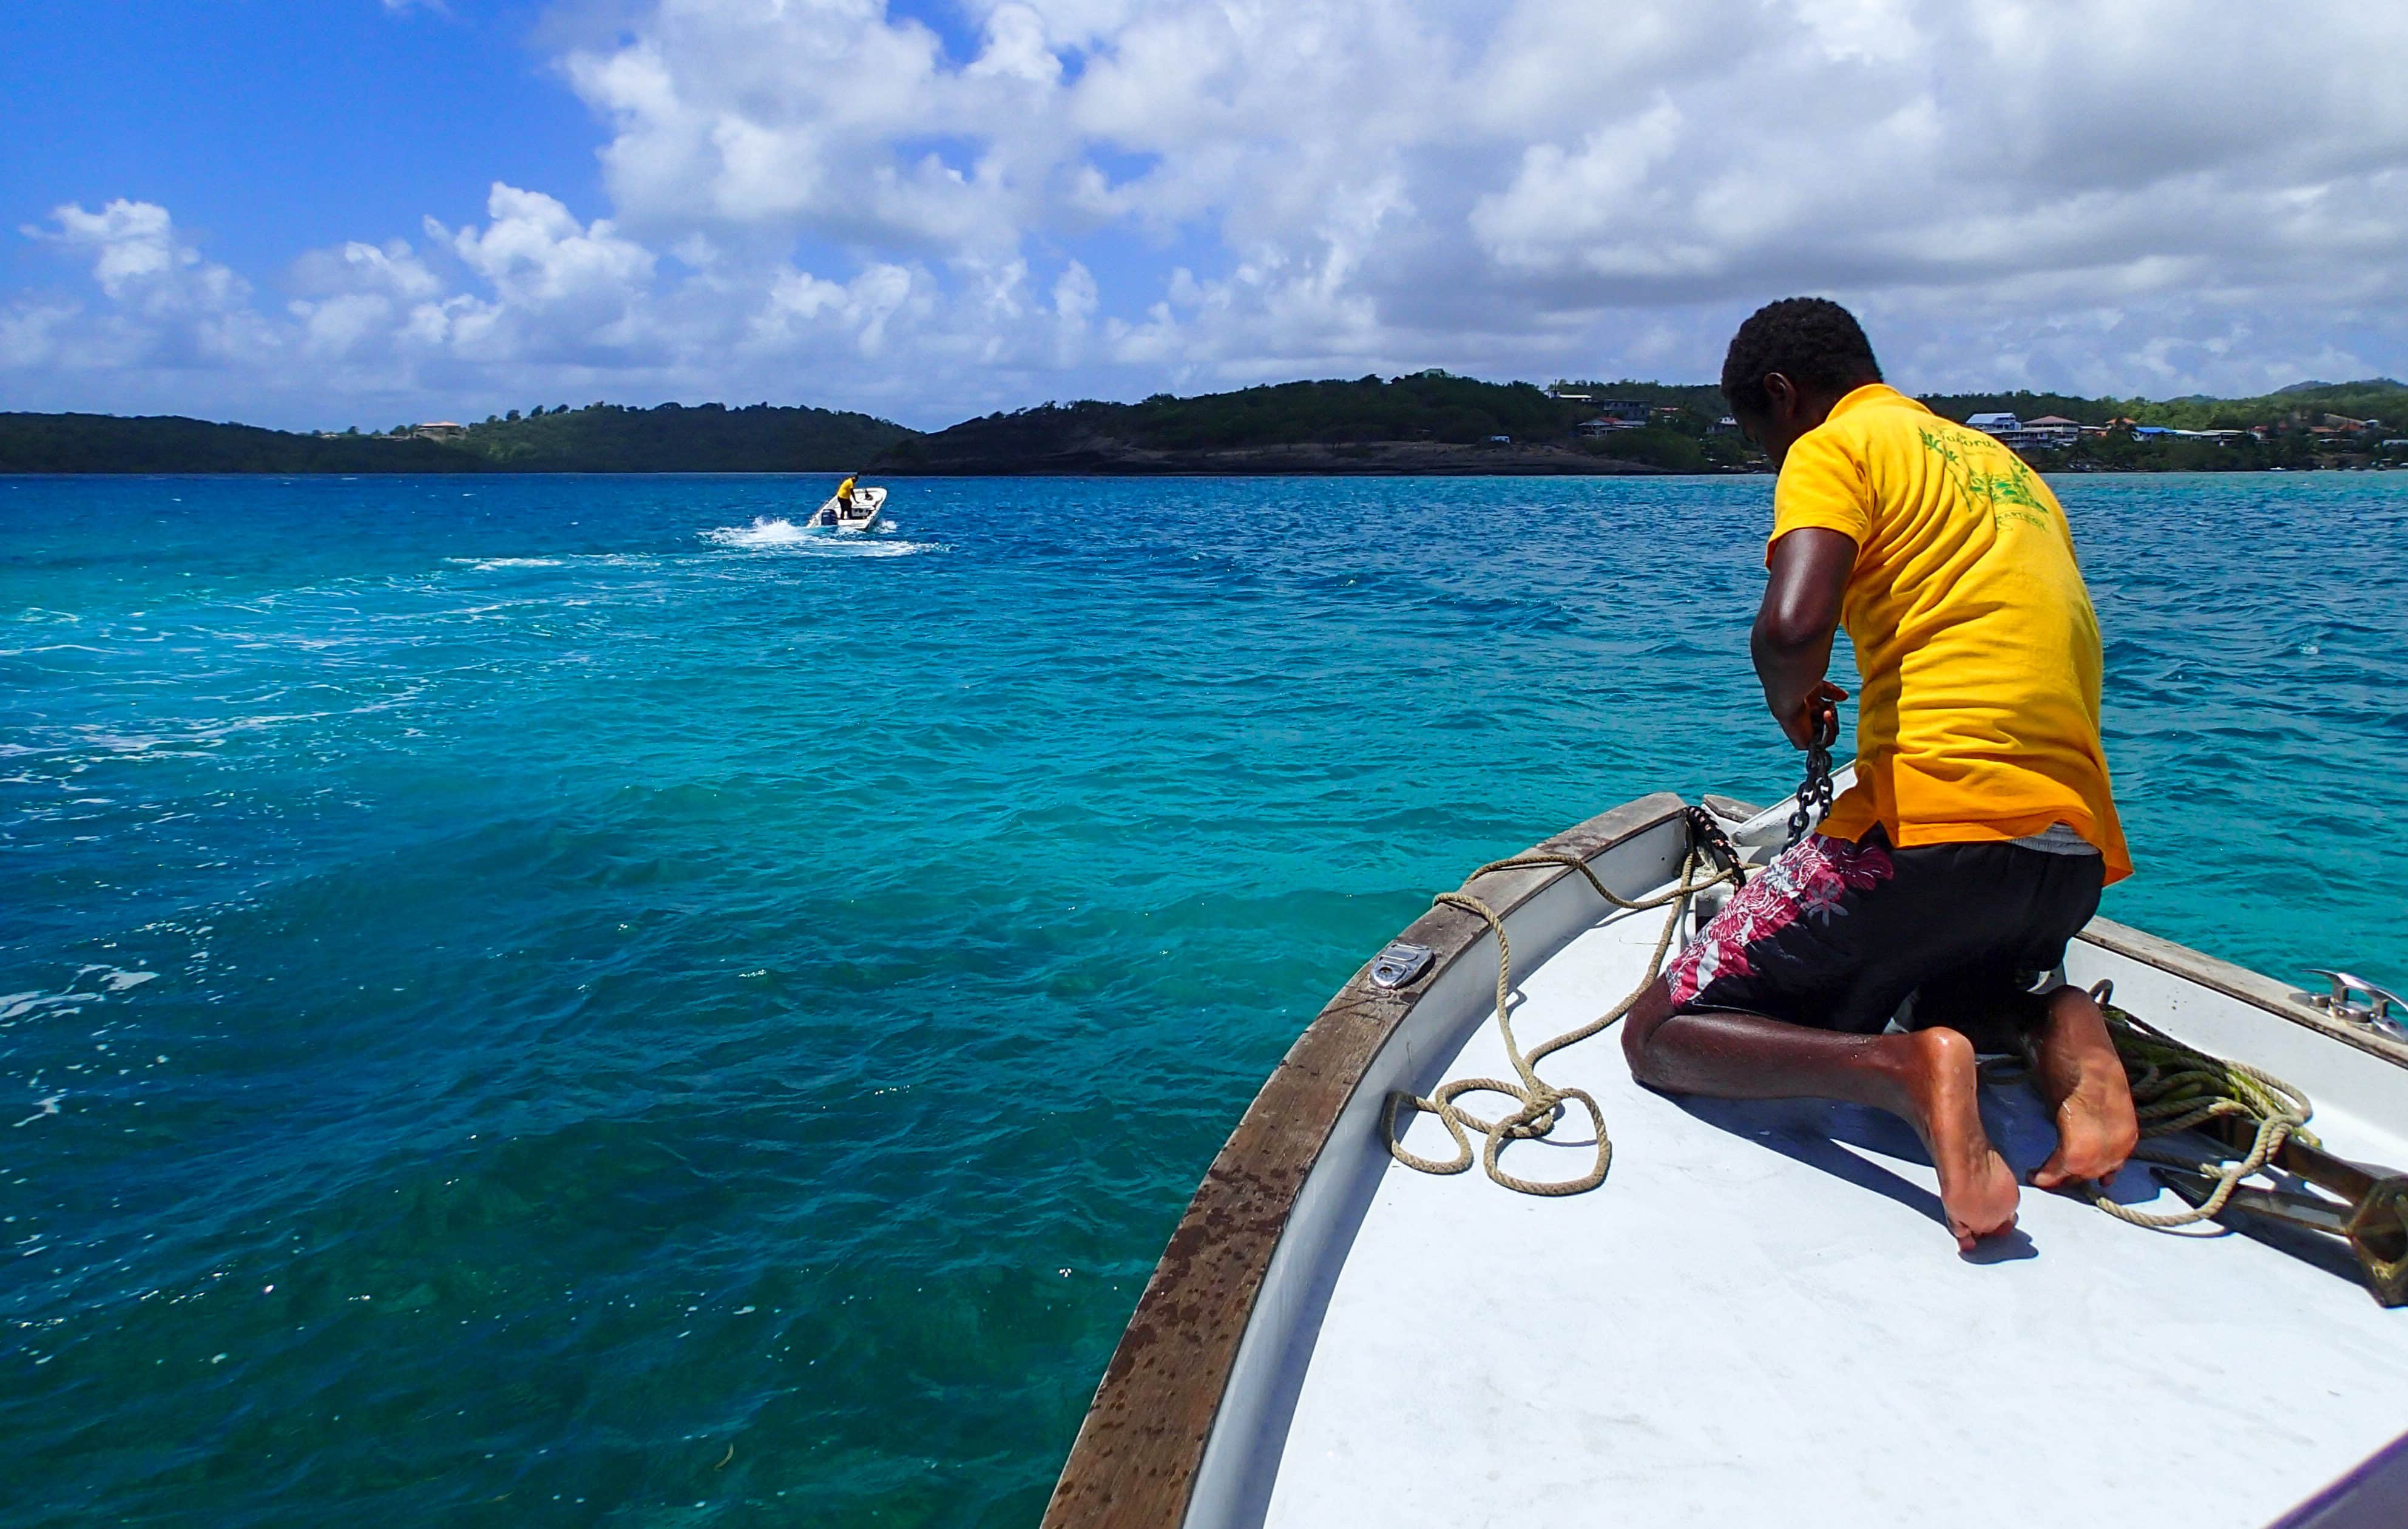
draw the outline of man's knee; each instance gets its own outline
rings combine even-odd
[[[1659,976],[1642,991],[1623,1021],[1622,1035],[1623,1048],[1633,1077],[1643,1083],[1649,1082],[1652,1067],[1649,1046],[1657,1030],[1674,1014],[1668,978]]]

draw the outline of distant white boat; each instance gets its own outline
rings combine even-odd
[[[884,487],[858,487],[853,492],[851,507],[844,506],[833,496],[822,504],[806,524],[807,528],[824,528],[855,532],[872,531],[879,522],[887,493]]]
[[[1546,1059],[1546,1081],[1595,1097],[1614,1148],[1599,1188],[1557,1199],[1508,1191],[1473,1162],[1452,1177],[1416,1171],[1391,1155],[1392,1091],[1426,1096],[1444,1078],[1511,1077],[1498,1026],[1498,939],[1463,906],[1434,907],[1354,977],[1296,1041],[1205,1175],[1106,1371],[1046,1514],[1048,1529],[1256,1529],[1256,1525],[2025,1525],[2342,1527],[2408,1522],[2408,1179],[2344,1184],[2357,1207],[2350,1241],[2232,1209],[2176,1233],[2114,1220],[2074,1195],[2025,1190],[2017,1230],[1961,1257],[1948,1246],[1934,1176],[1912,1132],[1879,1113],[1813,1101],[1743,1103],[1677,1097],[1636,1085],[1617,1031]],[[2408,1164],[2408,1036],[2376,1004],[2318,1006],[2286,986],[2142,932],[2099,919],[2071,947],[2068,980],[2113,982],[2115,1004],[2196,1048],[2265,1067],[2313,1101],[2313,1128],[2334,1157]],[[1674,886],[1711,820],[1669,793],[1644,797],[1557,835],[1463,892],[1498,916],[1510,940],[1514,1033],[1530,1048],[1592,1020],[1641,984],[1667,914],[1614,908],[1568,862],[1575,859],[1620,899],[1645,899]],[[1505,1153],[1507,1171],[1561,1184],[1596,1170],[1598,1137],[1569,1101],[1545,1139],[1517,1141]],[[2013,1082],[1985,1085],[1991,1135],[2020,1176],[2054,1144],[2048,1111]],[[1712,814],[1752,863],[1776,851],[1787,805],[1755,814],[1711,798]],[[2337,1233],[2350,1205],[2277,1172],[2263,1202]],[[2186,1210],[2169,1179],[2134,1161],[2114,1183],[2125,1208]],[[1413,1112],[1400,1145],[1427,1160],[1460,1156],[1436,1118]],[[1670,936],[1673,949],[1694,937],[1707,908],[1684,912]],[[1496,1095],[1467,1096],[1474,1114],[1501,1115]]]

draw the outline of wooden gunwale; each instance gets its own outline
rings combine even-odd
[[[2290,988],[2259,974],[2103,917],[2095,917],[2075,938],[2252,1005],[2267,1013],[2408,1069],[2408,1046],[2369,1029],[2340,1022],[2322,1012],[2293,1000]]]
[[[1421,916],[1398,937],[1433,950],[1429,968],[1402,988],[1383,989],[1370,983],[1369,961],[1339,990],[1275,1067],[1201,1181],[1137,1305],[1079,1432],[1042,1521],[1047,1529],[1176,1529],[1183,1521],[1238,1351],[1296,1200],[1369,1065],[1434,981],[1487,937],[1486,925],[1469,912],[1440,905]],[[1672,793],[1656,793],[1605,812],[1535,846],[1591,860],[1679,815],[1685,804]],[[1572,872],[1566,867],[1499,872],[1480,880],[1477,896],[1505,917]]]

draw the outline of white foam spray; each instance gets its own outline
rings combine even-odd
[[[702,540],[735,550],[851,557],[888,557],[942,549],[937,544],[901,541],[882,534],[862,535],[796,525],[784,517],[757,517],[750,526],[725,526],[701,532]],[[881,532],[892,530],[892,521],[881,521]]]

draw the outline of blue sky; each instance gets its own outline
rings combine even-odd
[[[11,224],[32,221],[63,202],[96,206],[121,196],[167,205],[210,256],[247,270],[273,271],[300,250],[413,227],[422,212],[459,222],[480,211],[493,180],[545,187],[589,216],[606,209],[595,152],[601,131],[535,44],[542,11],[533,5],[452,5],[447,12],[387,10],[379,1],[108,0],[105,3],[12,7],[9,50],[0,53],[0,129],[11,144],[41,146],[0,159],[0,205]],[[56,257],[21,238],[7,244],[7,280],[19,286],[52,274]]]
[[[2354,12],[2346,48],[2319,28],[2272,29],[2232,4],[2136,0],[2109,11],[2040,0],[1966,7],[1904,0],[224,0],[17,7],[0,69],[0,407],[191,413],[303,427],[469,416],[546,401],[771,400],[861,408],[924,426],[1025,403],[1443,366],[1483,376],[1712,376],[1730,326],[1758,301],[1809,290],[1858,307],[1896,380],[1914,387],[2026,386],[2166,396],[2408,371],[2408,102],[2387,65],[2408,46],[2408,13]]]

